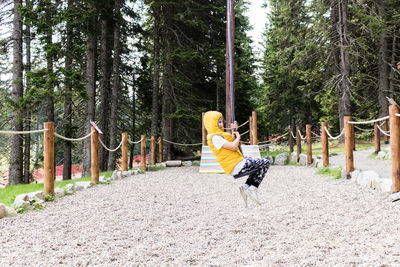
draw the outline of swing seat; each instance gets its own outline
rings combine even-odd
[[[258,171],[258,169],[252,169],[254,170],[249,171],[239,174],[237,174],[233,176],[234,178],[235,179],[245,176],[249,175]]]

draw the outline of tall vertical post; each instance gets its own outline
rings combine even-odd
[[[355,131],[355,127],[352,123],[351,125],[352,135],[352,147],[353,151],[356,151],[356,146]]]
[[[325,128],[328,129],[328,125],[327,122],[322,122],[321,127],[321,131],[322,147],[322,151],[323,167],[327,167],[329,164],[329,151],[328,140],[328,136],[326,131]]]
[[[127,171],[128,169],[128,134],[126,133],[122,133],[122,152],[122,171]]]
[[[159,138],[159,163],[163,162],[163,139],[161,135]]]
[[[296,137],[297,151],[297,155],[296,162],[299,162],[299,158],[301,153],[301,143],[300,128],[298,125],[296,128]]]
[[[351,178],[350,173],[350,172],[354,171],[353,147],[353,140],[352,133],[353,133],[352,129],[352,125],[347,122],[351,121],[351,116],[344,116],[344,123],[345,133],[344,131],[345,137],[345,144],[346,164],[346,178],[349,179]]]
[[[380,132],[378,128],[378,123],[380,122],[375,122],[374,125],[374,143],[375,153],[377,153],[381,150],[380,145]]]
[[[207,146],[207,131],[204,124],[204,116],[205,112],[202,112],[202,144],[203,146]]]
[[[313,161],[312,156],[312,147],[311,130],[311,126],[310,124],[306,124],[306,131],[307,149],[307,164],[312,164]]]
[[[254,111],[252,113],[253,133],[253,145],[258,145],[258,137],[257,120],[257,113],[258,112]]]
[[[155,165],[156,161],[156,138],[155,136],[151,136],[151,164],[154,165]]]
[[[388,119],[384,120],[384,123],[383,128],[386,133],[389,131],[389,126]],[[389,136],[385,135],[384,136],[384,142],[385,144],[389,144]]]
[[[54,179],[55,181],[54,162],[54,122],[47,122],[45,123],[44,124],[44,129],[48,129],[48,130],[44,132],[44,194],[47,195],[54,195]]]
[[[254,144],[253,127],[253,118],[251,115],[249,118],[249,131],[250,145],[253,145]]]
[[[140,166],[143,171],[147,170],[146,169],[146,141],[145,137],[146,137],[145,135],[141,135],[141,161]]]
[[[226,51],[227,49],[226,58],[226,128],[229,128],[230,123],[233,122],[234,114],[234,91],[235,93],[234,86],[234,33],[235,29],[234,24],[234,0],[227,0],[227,16],[226,39]]]
[[[91,136],[91,179],[92,183],[98,183],[99,181],[99,162],[98,143],[98,132],[92,125],[91,130],[93,132]]]
[[[294,150],[294,142],[293,133],[293,129],[291,126],[289,129],[289,142],[290,156]]]
[[[400,118],[396,116],[396,113],[399,113],[399,107],[396,105],[392,105],[389,107],[390,125],[390,147],[391,151],[392,171],[392,193],[399,192],[400,190],[400,148],[399,150],[400,142]]]

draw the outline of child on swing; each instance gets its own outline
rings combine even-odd
[[[264,158],[257,159],[243,156],[239,149],[240,134],[236,131],[238,127],[236,122],[231,124],[231,128],[232,134],[223,131],[224,128],[223,117],[221,113],[216,111],[207,111],[204,116],[204,124],[208,133],[207,138],[207,142],[217,160],[226,173],[231,175],[237,178],[242,176],[246,173],[250,173],[245,183],[239,187],[240,192],[246,206],[247,208],[247,198],[249,197],[260,206],[261,204],[257,194],[257,190],[270,166],[270,162],[268,159]]]

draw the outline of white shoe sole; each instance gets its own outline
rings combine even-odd
[[[261,202],[255,198],[249,193],[247,193],[247,196],[251,198],[254,202],[260,206],[261,206]]]

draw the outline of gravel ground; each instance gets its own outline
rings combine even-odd
[[[354,164],[354,168],[363,171],[371,170],[376,172],[381,178],[392,178],[392,169],[391,160],[386,160],[371,158],[368,157],[374,153],[375,149],[373,148],[368,149],[353,151]],[[333,165],[339,165],[345,167],[345,154],[340,154],[338,155],[329,157],[329,163]],[[380,150],[390,151],[390,145],[382,145]]]
[[[361,188],[347,180],[337,180],[316,174],[313,168],[290,166],[273,166],[258,191],[263,203],[261,207],[249,202],[249,208],[244,207],[238,188],[245,178],[235,180],[228,176],[215,174],[198,174],[198,167],[169,168],[162,171],[152,172],[118,181],[111,185],[100,185],[48,204],[47,208],[40,212],[28,212],[16,218],[7,218],[0,220],[0,266],[186,266],[190,265],[215,266],[333,266],[363,266],[400,265],[400,226],[398,220],[400,204],[389,202],[387,194]]]

